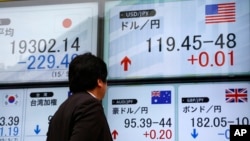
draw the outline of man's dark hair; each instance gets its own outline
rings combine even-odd
[[[94,88],[97,86],[97,80],[100,79],[104,82],[106,82],[107,74],[107,67],[105,63],[102,59],[95,56],[89,52],[79,55],[72,60],[69,66],[69,70],[68,74],[69,84],[70,91],[73,93],[81,92],[93,89]]]

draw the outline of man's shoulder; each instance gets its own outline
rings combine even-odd
[[[84,104],[84,105],[90,103],[100,103],[98,100],[88,93],[86,92],[80,92],[82,93],[77,93],[70,96],[65,102],[71,105],[72,104],[76,106],[78,106]]]
[[[68,99],[68,100],[77,101],[83,102],[91,100],[95,100],[95,98],[88,93],[86,92],[80,92],[82,93],[78,93],[71,95]]]

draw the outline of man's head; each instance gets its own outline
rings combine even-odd
[[[69,81],[69,86],[70,90],[73,94],[76,93],[86,91],[94,91],[95,96],[96,96],[95,92],[100,93],[97,95],[101,95],[97,99],[102,99],[104,95],[106,90],[106,85],[107,85],[106,81],[107,75],[107,67],[104,61],[101,59],[88,52],[83,54],[79,55],[73,59],[69,66],[69,71],[68,75]],[[103,92],[103,96],[102,95]]]

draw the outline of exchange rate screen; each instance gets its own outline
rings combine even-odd
[[[106,13],[105,36],[105,59],[108,63],[110,79],[123,79],[169,77],[215,76],[246,75],[250,75],[250,56],[248,55],[250,51],[250,1],[234,0],[180,0],[174,1],[164,0],[159,2],[149,1],[137,1],[129,2],[123,1],[107,2],[106,9]]]
[[[230,125],[250,125],[250,104],[249,100],[250,96],[249,92],[250,88],[250,82],[221,82],[213,83],[207,82],[205,83],[165,84],[124,85],[109,86],[105,100],[106,105],[105,106],[107,116],[113,138],[118,141],[132,141],[136,140],[143,141],[194,141],[198,140],[207,141],[230,141]]]

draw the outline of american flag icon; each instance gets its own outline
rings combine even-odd
[[[236,20],[236,9],[235,2],[231,2],[233,3],[228,3],[214,4],[206,5],[205,8],[205,23],[207,24],[220,23],[231,22],[235,22]]]

